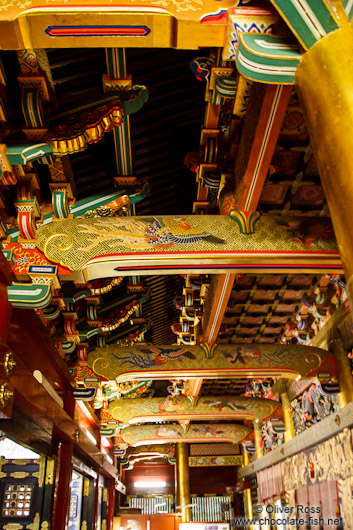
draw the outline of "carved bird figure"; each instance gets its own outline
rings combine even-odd
[[[165,218],[141,218],[140,220],[148,224],[147,225],[145,233],[149,244],[155,246],[169,246],[175,243],[180,244],[186,244],[206,241],[215,244],[224,244],[225,240],[206,232],[202,232],[199,228],[192,228],[188,223],[184,217],[177,217],[172,219],[164,217]]]

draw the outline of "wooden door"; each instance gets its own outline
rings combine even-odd
[[[175,523],[176,519],[180,519],[172,515],[167,514],[165,515],[150,515],[150,530],[175,530]]]

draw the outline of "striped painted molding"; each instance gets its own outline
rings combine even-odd
[[[296,70],[301,60],[301,56],[299,48],[296,44],[290,44],[284,39],[270,35],[246,34],[240,34],[238,50],[236,61],[237,68],[240,74],[251,80],[265,83],[284,84],[294,84]]]
[[[271,2],[302,45],[306,49],[308,49],[323,37],[340,27],[336,13],[332,6],[330,10],[329,3],[325,0],[317,0],[313,1],[305,0],[271,0]],[[345,5],[346,12],[352,12],[352,3],[346,0]]]

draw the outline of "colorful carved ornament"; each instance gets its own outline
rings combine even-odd
[[[278,22],[279,18],[278,13],[274,10],[266,9],[249,5],[248,7],[242,2],[239,7],[234,6],[228,9],[228,24],[226,40],[223,50],[223,58],[226,60],[234,59],[236,54],[240,33],[249,33],[266,34],[271,33],[274,25]]]
[[[123,115],[122,104],[118,101],[114,101],[97,107],[93,109],[85,110],[76,114],[72,114],[62,123],[58,125],[52,130],[48,132],[45,138],[52,148],[54,155],[63,155],[76,153],[82,151],[87,148],[88,144],[95,143],[102,139],[105,133],[120,125],[123,119]]]

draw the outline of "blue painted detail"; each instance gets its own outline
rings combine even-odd
[[[28,269],[28,273],[32,273],[49,274],[56,274],[57,272],[57,266],[42,266],[30,265]]]

